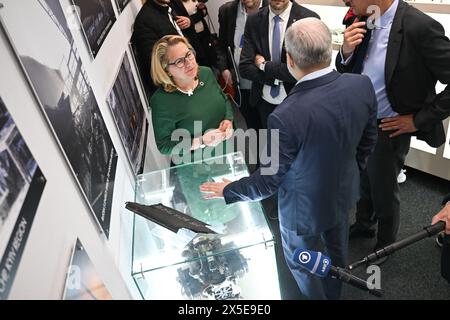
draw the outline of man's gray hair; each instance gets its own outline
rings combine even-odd
[[[327,26],[320,20],[316,18],[304,18],[292,24],[286,32],[285,41],[286,50],[291,56],[295,64],[298,68],[303,70],[311,68],[330,64],[332,57],[332,39],[331,34]]]

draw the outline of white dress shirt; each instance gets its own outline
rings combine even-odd
[[[399,115],[393,109],[388,98],[385,79],[385,66],[390,33],[395,15],[398,8],[399,0],[394,0],[388,10],[379,18],[375,20],[374,26],[367,50],[366,56],[364,59],[362,74],[368,76],[371,80],[375,90],[378,104],[378,111],[377,118],[382,119],[388,117],[393,117]],[[348,65],[351,61],[353,57],[353,52],[345,61],[342,59],[341,61],[343,65]],[[341,57],[343,56],[341,46]]]

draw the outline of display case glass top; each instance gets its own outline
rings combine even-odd
[[[224,199],[205,200],[199,189],[201,184],[205,182],[221,181],[225,178],[233,181],[249,175],[242,153],[231,153],[223,156],[144,174],[137,176],[135,202],[146,205],[161,204],[170,207],[204,222],[220,233],[212,235],[199,234],[191,241],[182,234],[175,233],[142,217],[135,215],[133,238],[133,276],[144,276],[145,273],[171,266],[193,263],[206,257],[225,256],[231,252],[259,245],[263,247],[272,246],[273,237],[262,208],[260,202],[244,202],[226,205]]]

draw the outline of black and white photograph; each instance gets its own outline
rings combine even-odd
[[[59,1],[47,0],[39,0],[31,2],[4,0],[4,7],[1,11],[2,23],[15,50],[43,111],[71,169],[99,225],[108,237],[117,159],[117,154],[106,127],[79,55]]]
[[[67,276],[63,300],[113,300],[110,294],[100,277],[81,242],[78,238],[73,249],[71,260]]]
[[[115,0],[115,1],[117,5],[117,7],[120,13],[121,13],[130,2],[132,0]]]
[[[147,119],[142,102],[140,98],[139,93],[127,54],[125,54],[120,68],[112,88],[107,99],[107,104],[109,105],[119,132],[121,139],[131,165],[134,175],[138,175],[142,172],[145,153],[146,137],[146,132],[145,127]]]
[[[1,97],[0,98],[0,300],[7,298],[13,282],[37,209],[46,181],[37,164],[15,124]]]
[[[72,0],[72,3],[79,8],[78,13],[84,35],[94,58],[96,57],[101,47],[113,25],[116,20],[111,0]]]

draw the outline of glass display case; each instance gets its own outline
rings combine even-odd
[[[137,177],[135,202],[148,205],[161,203],[204,222],[211,226],[218,234],[194,234],[193,239],[185,234],[175,233],[138,215],[134,217],[132,276],[143,298],[149,299],[280,299],[280,294],[274,247],[274,239],[261,206],[260,202],[244,202],[226,205],[223,199],[204,200],[199,188],[201,184],[208,181],[237,180],[249,174],[241,153],[233,153],[211,159],[144,174]]]

